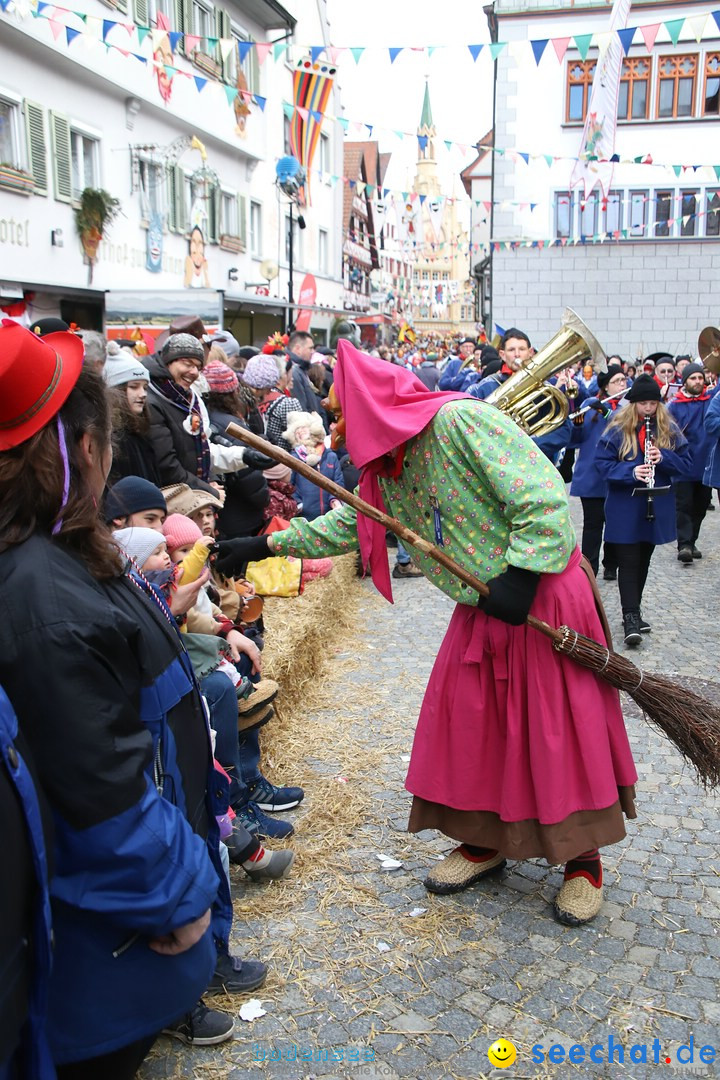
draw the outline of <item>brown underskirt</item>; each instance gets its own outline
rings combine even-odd
[[[631,819],[636,818],[634,785],[618,788],[618,801],[606,809],[575,812],[561,822],[545,826],[533,818],[517,822],[505,822],[495,813],[487,811],[461,811],[414,796],[407,830],[413,833],[432,828],[460,842],[496,850],[511,860],[543,858],[552,864],[562,864],[582,853],[596,847],[601,848],[616,843],[625,837],[624,816]]]

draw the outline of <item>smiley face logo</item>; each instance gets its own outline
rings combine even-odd
[[[491,1045],[488,1050],[488,1057],[491,1064],[498,1068],[506,1068],[512,1065],[516,1061],[517,1053],[515,1046],[510,1042],[504,1038],[500,1038]]]

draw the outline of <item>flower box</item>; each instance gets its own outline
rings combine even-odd
[[[28,196],[34,193],[34,178],[23,170],[17,168],[6,164],[0,164],[0,188],[9,191]]]

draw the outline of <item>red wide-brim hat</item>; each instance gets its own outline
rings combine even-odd
[[[41,338],[11,320],[2,320],[0,327],[0,451],[6,451],[20,445],[39,431],[59,412],[69,396],[81,372],[84,352],[83,341],[71,332],[55,332]]]

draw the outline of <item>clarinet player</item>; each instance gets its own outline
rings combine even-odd
[[[641,484],[648,485],[649,491],[671,485],[674,480],[686,479],[693,465],[687,441],[661,400],[660,388],[652,376],[642,375],[637,378],[626,397],[627,406],[617,411],[607,426],[598,444],[595,466],[609,483],[605,506],[605,541],[613,544],[618,566],[618,581],[623,619],[624,643],[631,648],[637,647],[652,627],[642,618],[642,596],[653,552],[657,545],[676,540],[675,501],[672,488],[662,497],[636,498],[632,492]],[[648,439],[645,419],[650,421]]]

